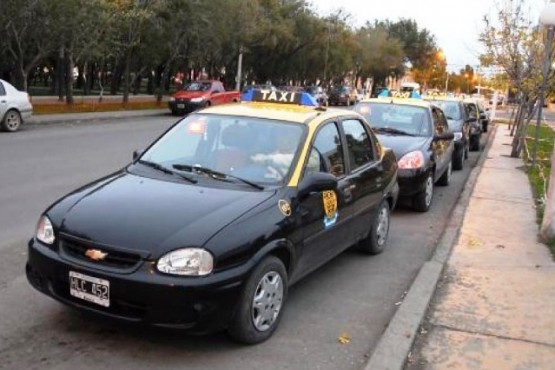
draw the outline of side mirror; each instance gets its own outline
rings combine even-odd
[[[453,140],[454,138],[454,134],[451,132],[446,132],[439,134],[435,134],[433,138],[434,141],[447,140]]]
[[[133,161],[135,161],[143,154],[144,150],[135,150],[133,153]]]
[[[298,198],[301,199],[307,195],[312,192],[320,192],[320,191],[336,189],[337,187],[337,178],[331,174],[324,172],[308,172],[301,181],[298,186]]]

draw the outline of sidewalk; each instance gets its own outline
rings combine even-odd
[[[522,160],[509,157],[511,140],[506,125],[499,125],[495,137],[470,198],[458,240],[446,265],[428,313],[428,321],[423,328],[405,368],[412,369],[555,369],[555,264],[546,246],[537,242],[538,229],[532,194],[526,174],[521,170]]]
[[[29,125],[37,125],[57,123],[61,123],[78,122],[111,119],[120,119],[138,117],[156,116],[165,115],[170,115],[170,111],[166,108],[164,109],[154,109],[134,110],[120,111],[98,112],[74,113],[46,114],[38,115],[34,115],[24,124]]]

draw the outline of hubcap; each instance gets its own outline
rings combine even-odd
[[[432,175],[430,174],[427,180],[426,185],[426,190],[425,188],[426,195],[425,199],[426,203],[426,206],[429,206],[431,203],[432,198],[433,194],[433,182]]]
[[[378,216],[378,220],[376,232],[377,236],[377,242],[379,246],[382,246],[386,241],[388,233],[389,221],[389,215],[388,210],[386,207],[382,207]]]
[[[9,112],[7,115],[6,120],[7,126],[12,130],[17,128],[18,127],[19,127],[20,122],[18,114],[14,112]]]
[[[276,271],[270,271],[265,274],[258,283],[252,303],[252,318],[255,328],[259,331],[265,331],[271,328],[278,316],[282,305],[283,297],[283,282],[281,277]]]

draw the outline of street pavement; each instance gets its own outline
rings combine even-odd
[[[555,264],[546,246],[538,242],[538,229],[533,198],[527,176],[522,170],[523,160],[509,157],[511,139],[506,125],[500,125],[486,158],[471,196],[459,237],[445,268],[426,320],[406,364],[406,369],[553,369],[555,365]]]
[[[367,257],[353,250],[347,251],[294,286],[290,291],[280,328],[270,340],[257,346],[240,346],[222,334],[200,337],[191,337],[178,332],[131,326],[82,314],[68,308],[32,289],[25,278],[26,242],[32,235],[38,215],[57,198],[94,179],[119,169],[130,161],[132,150],[143,148],[171,125],[175,118],[164,114],[159,116],[100,119],[78,123],[39,124],[24,126],[20,132],[0,135],[0,249],[3,257],[0,262],[0,369],[93,369],[111,367],[126,369],[169,369],[185,367],[189,369],[358,369],[363,367],[424,263],[428,261],[449,220],[449,216],[466,184],[471,168],[477,163],[480,153],[472,153],[463,171],[454,172],[451,186],[436,188],[434,203],[429,213],[421,214],[402,208],[393,213],[387,251],[378,256]],[[341,345],[337,338],[343,334],[351,340]]]

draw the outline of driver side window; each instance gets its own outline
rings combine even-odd
[[[343,154],[343,150],[338,129],[335,123],[327,123],[318,131],[315,137],[310,151],[308,160],[305,169],[305,173],[310,172],[327,172],[337,177],[342,177],[345,173],[345,168]]]

